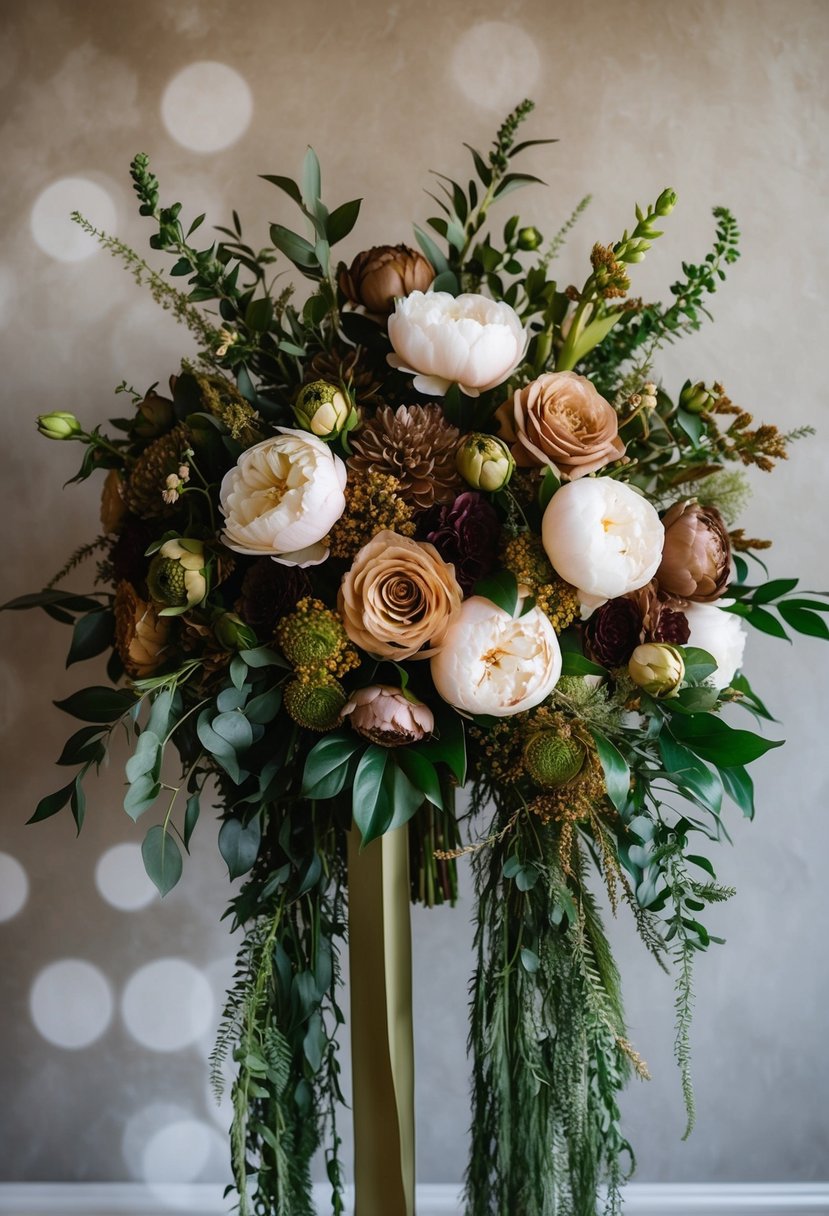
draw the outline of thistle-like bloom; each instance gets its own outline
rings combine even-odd
[[[473,397],[506,381],[522,360],[527,346],[527,335],[517,313],[508,305],[477,294],[468,293],[453,297],[449,292],[415,292],[396,302],[396,309],[388,323],[389,337],[396,353],[388,357],[391,365],[414,376],[414,388],[427,395],[440,396],[455,382],[466,395]]]
[[[552,691],[561,675],[562,658],[555,630],[546,615],[536,607],[516,618],[486,598],[475,596],[465,601],[459,617],[449,630],[440,652],[431,659],[431,673],[437,691],[444,700],[464,713],[507,717],[538,706]]]

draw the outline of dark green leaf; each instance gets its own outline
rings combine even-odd
[[[326,222],[325,228],[328,241],[332,246],[347,236],[353,229],[358,217],[362,200],[356,199],[339,206],[332,211]]]
[[[82,728],[73,734],[66,742],[56,764],[64,766],[86,763],[91,760],[97,760],[103,755],[104,747],[101,741],[103,737],[100,726],[93,725]]]
[[[430,802],[439,809],[443,809],[443,799],[441,791],[439,778],[433,764],[422,754],[409,747],[395,748],[394,757],[397,764],[415,788]]]
[[[518,604],[518,584],[514,574],[506,570],[500,570],[478,581],[473,588],[473,595],[482,596],[501,608],[512,617]]]
[[[133,754],[126,763],[126,775],[128,782],[133,783],[140,777],[154,772],[154,780],[158,780],[158,772],[161,762],[161,741],[153,731],[145,730],[139,737]]]
[[[595,742],[599,759],[603,769],[608,796],[617,810],[622,811],[628,800],[630,788],[630,770],[627,762],[615,745],[596,729],[590,729]]]
[[[434,762],[443,762],[448,766],[460,785],[465,784],[467,771],[467,759],[464,721],[450,706],[441,703],[435,710],[435,732],[432,738],[424,743],[416,745],[418,752]]]
[[[529,147],[552,144],[558,142],[559,139],[551,138],[545,139],[534,139],[522,141],[513,147],[507,154],[510,160]]]
[[[703,649],[691,646],[679,646],[685,663],[685,682],[696,684],[704,680],[715,672],[717,668],[717,662],[711,654]]]
[[[239,656],[250,668],[259,668],[269,666],[276,666],[290,670],[290,665],[286,660],[267,645],[256,648],[239,651]]]
[[[430,237],[421,229],[415,225],[414,230],[418,243],[437,274],[443,273],[450,270],[449,264],[446,257]]]
[[[155,825],[149,829],[142,845],[142,855],[146,872],[163,897],[176,885],[182,874],[182,860],[180,851],[174,837],[160,825]]]
[[[504,176],[496,189],[494,196],[495,199],[501,199],[514,190],[530,184],[545,184],[542,179],[530,174],[512,173]]]
[[[548,466],[539,485],[538,492],[538,501],[541,512],[545,511],[555,493],[561,487],[561,482],[557,474],[553,468]]]
[[[265,180],[281,189],[287,194],[300,206],[302,206],[302,197],[298,185],[291,179],[287,177],[276,175],[259,175]]]
[[[122,717],[136,702],[136,697],[131,691],[114,689],[104,686],[95,686],[78,691],[62,701],[53,702],[57,707],[72,716],[88,722],[108,723]]]
[[[751,732],[731,728],[719,718],[710,714],[698,714],[690,716],[673,718],[672,732],[699,756],[720,767],[732,767],[750,763],[772,749],[781,746],[783,741],[767,740]]]
[[[829,626],[825,620],[815,612],[798,607],[784,601],[777,606],[783,620],[793,629],[801,634],[822,639],[829,640]]]
[[[562,676],[578,676],[595,675],[606,679],[609,674],[605,668],[587,659],[583,655],[571,650],[567,650],[562,652]]]
[[[250,871],[257,858],[261,839],[261,827],[259,818],[255,817],[245,826],[238,818],[229,818],[224,821],[219,832],[218,845],[220,853],[228,867],[229,875],[231,881]]]
[[[361,832],[363,848],[388,830],[394,816],[394,804],[388,784],[384,779],[388,767],[393,763],[388,750],[372,744],[367,749],[358,763],[354,778],[352,796],[354,822]]]
[[[0,611],[11,610],[25,610],[36,607],[61,606],[73,612],[89,612],[100,610],[101,606],[97,600],[92,598],[57,589],[47,589],[40,592],[32,593],[17,597],[0,606]]]
[[[278,687],[273,687],[251,699],[245,709],[245,715],[250,722],[263,725],[270,723],[278,714],[282,700],[282,690]]]
[[[243,713],[236,711],[229,711],[218,714],[212,721],[211,726],[212,730],[229,744],[235,752],[244,751],[253,744],[253,733],[250,724]]]
[[[746,818],[753,819],[755,814],[754,793],[753,779],[743,766],[735,766],[733,767],[722,767],[719,771],[726,792],[740,808]]]
[[[302,796],[310,799],[321,800],[334,797],[343,789],[347,776],[350,759],[364,746],[362,739],[351,733],[338,732],[326,735],[312,748],[306,759],[302,782]]]
[[[130,785],[124,797],[123,806],[127,814],[135,821],[152,806],[160,794],[161,788],[156,776],[152,773],[146,773],[137,777]]]
[[[718,777],[688,747],[676,742],[669,732],[663,731],[659,738],[659,750],[666,769],[678,787],[692,797],[708,810],[718,815],[722,804],[722,785]]]
[[[317,267],[317,261],[313,246],[304,238],[294,233],[282,225],[272,224],[270,228],[271,241],[282,252],[296,265],[302,269],[311,269]]]
[[[459,295],[461,289],[457,277],[453,271],[445,271],[435,277],[431,286],[434,291],[446,292],[454,296]]]
[[[799,580],[795,578],[782,578],[769,581],[755,590],[751,597],[751,602],[758,605],[768,603],[777,599],[795,589]]]
[[[89,659],[103,652],[112,645],[114,630],[114,615],[108,610],[97,610],[77,619],[74,628],[72,640],[66,663],[67,668],[73,663]]]
[[[79,773],[74,780],[72,794],[70,800],[70,807],[77,829],[78,833],[80,833],[83,823],[86,807],[86,797],[82,785],[82,779],[83,773]]]
[[[761,632],[789,641],[788,635],[782,625],[772,613],[762,608],[751,607],[748,611],[739,614],[750,624]],[[723,611],[732,611],[741,605],[724,607]]]
[[[184,821],[184,826],[183,835],[185,847],[189,852],[189,847],[193,832],[199,817],[200,811],[200,794],[197,792],[191,795],[187,800]]]
[[[34,813],[26,823],[30,824],[39,822],[50,817],[55,814],[68,804],[74,792],[75,784],[74,779],[63,788],[50,795],[45,796],[38,804]]]

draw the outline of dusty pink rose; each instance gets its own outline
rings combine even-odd
[[[362,736],[381,746],[392,747],[418,742],[433,732],[434,718],[431,710],[423,703],[406,695],[399,687],[381,685],[373,685],[355,691],[340,713],[341,719],[349,718],[351,727]]]
[[[506,402],[498,410],[502,436],[512,444],[512,455],[520,467],[552,465],[560,475],[575,479],[594,472],[624,455],[624,445],[618,435],[618,419],[615,411],[588,379],[571,371],[544,373],[524,388],[516,390],[512,402]]]

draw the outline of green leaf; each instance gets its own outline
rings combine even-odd
[[[183,867],[180,851],[174,837],[159,824],[150,828],[142,844],[142,855],[146,871],[163,898],[176,885],[181,876]]]
[[[68,804],[74,792],[75,784],[74,779],[61,789],[41,799],[36,808],[34,813],[26,823],[30,824],[43,821],[55,814]]]
[[[362,200],[356,199],[339,206],[332,211],[325,224],[326,235],[330,245],[334,245],[346,237],[353,229],[358,217]]]
[[[70,807],[77,829],[78,833],[80,833],[83,823],[86,807],[86,797],[82,785],[83,772],[77,774],[74,781],[72,794],[70,800]]]
[[[722,804],[722,785],[718,777],[687,747],[677,742],[668,731],[663,731],[660,735],[658,743],[660,753],[666,770],[680,789],[690,795],[706,809],[718,815]]]
[[[409,821],[424,803],[424,796],[420,789],[412,783],[404,771],[396,764],[389,764],[383,780],[393,808],[392,818],[386,830],[392,830],[402,826]]]
[[[630,790],[630,771],[628,763],[613,743],[597,730],[591,728],[591,734],[594,740],[601,765],[603,769],[608,796],[615,807],[621,812],[627,803]]]
[[[513,191],[530,184],[545,184],[543,180],[533,175],[520,173],[511,173],[504,176],[501,180],[493,195],[494,199],[499,199],[504,197]]]
[[[306,759],[302,782],[302,797],[314,800],[322,800],[334,797],[342,790],[345,784],[351,759],[363,746],[363,740],[351,733],[338,732],[326,735],[312,748]]]
[[[434,766],[426,757],[409,747],[395,748],[394,757],[397,764],[415,788],[433,805],[442,810],[444,807],[439,778]]]
[[[681,651],[685,664],[685,682],[694,684],[699,683],[715,672],[717,668],[717,662],[710,653],[700,648],[691,646],[681,646],[677,648]]]
[[[737,613],[749,624],[760,631],[775,637],[790,641],[783,626],[772,613],[762,608],[748,607],[748,609]],[[735,604],[723,608],[724,611],[734,612],[735,609],[743,607],[743,605]]]
[[[189,852],[189,847],[191,838],[200,814],[200,796],[199,792],[194,792],[187,800],[184,819],[184,825],[183,836],[185,847]]]
[[[362,847],[384,834],[392,823],[395,808],[388,783],[384,780],[388,766],[393,764],[388,750],[371,744],[360,759],[354,777],[352,799],[354,821],[362,836]]]
[[[538,955],[533,951],[526,947],[522,947],[520,952],[521,964],[528,973],[533,974],[539,970],[540,962]]]
[[[518,584],[514,574],[506,570],[500,570],[478,581],[473,587],[473,595],[481,596],[491,601],[510,615],[514,615],[518,602]]]
[[[561,482],[556,472],[552,467],[548,466],[545,470],[543,477],[539,485],[538,492],[538,502],[540,510],[544,512],[556,491],[560,488]]]
[[[414,230],[416,238],[426,256],[438,275],[451,270],[446,257],[430,237],[423,231],[415,225]]]
[[[532,139],[523,141],[514,146],[507,154],[508,158],[511,159],[526,149],[535,146],[546,145],[560,142],[556,138],[547,138],[545,139]]]
[[[785,622],[793,629],[801,634],[822,639],[829,640],[829,626],[825,620],[815,612],[804,609],[783,601],[778,606],[778,611]]]
[[[271,224],[270,229],[271,239],[275,247],[287,256],[295,265],[304,270],[313,269],[318,266],[314,248],[307,240],[283,226],[278,224]]]
[[[296,182],[287,177],[276,175],[260,175],[261,178],[278,187],[296,202],[301,208],[302,204],[302,196],[299,188]]]
[[[112,645],[114,633],[114,615],[109,610],[98,610],[76,619],[71,645],[66,661],[67,668],[74,663],[89,659],[103,652]]]
[[[261,825],[258,815],[245,826],[237,817],[224,820],[219,833],[218,846],[221,855],[227,865],[231,881],[250,871],[257,858],[261,840]]]
[[[119,690],[104,686],[94,686],[79,691],[60,701],[54,701],[55,706],[69,715],[88,722],[108,723],[122,717],[136,702],[135,694],[128,690]]]
[[[181,703],[180,694],[176,694],[174,689],[167,687],[160,690],[153,699],[151,712],[147,724],[147,731],[154,733],[159,740],[166,737],[170,729],[172,718],[180,713]]]
[[[431,739],[415,746],[417,751],[432,761],[445,763],[461,785],[465,784],[467,772],[467,757],[464,721],[449,705],[442,703],[435,710],[435,731]]]
[[[588,324],[579,336],[572,348],[570,356],[566,361],[568,366],[556,364],[558,370],[568,370],[574,366],[593,349],[602,342],[613,327],[623,315],[621,311],[615,311],[595,320]]]
[[[100,610],[101,606],[96,599],[57,589],[47,589],[42,591],[17,597],[0,606],[0,611],[13,610],[27,610],[34,607],[61,606],[73,612],[90,612]]]
[[[754,791],[753,779],[743,766],[736,766],[732,767],[721,767],[719,770],[726,793],[731,797],[741,810],[746,818],[753,819],[755,814]]]
[[[572,650],[563,650],[562,655],[562,676],[577,676],[596,675],[606,679],[609,673],[605,668],[591,661],[581,654]]]
[[[56,763],[62,766],[66,766],[85,763],[91,760],[96,761],[103,756],[105,750],[102,741],[103,736],[100,726],[85,726],[73,734],[66,742],[59,758]]]
[[[704,686],[683,688],[676,696],[666,699],[662,703],[666,711],[671,712],[697,713],[710,711],[716,706],[719,695],[715,688]]]
[[[274,314],[274,304],[267,296],[251,301],[245,312],[245,323],[249,329],[260,334],[265,333],[270,327]]]
[[[213,731],[228,743],[236,753],[247,750],[253,744],[253,732],[250,723],[242,712],[236,711],[228,711],[217,715],[210,724]]]
[[[135,821],[152,806],[160,794],[161,787],[156,776],[152,773],[146,773],[137,777],[130,785],[124,797],[123,806],[127,814]]]
[[[314,213],[321,194],[321,171],[319,161],[314,150],[309,145],[304,158],[302,172],[302,198],[305,205],[310,212]]]
[[[238,654],[248,667],[255,669],[270,666],[275,666],[290,670],[290,664],[280,655],[267,645],[263,645],[254,649],[240,650]]]
[[[251,699],[245,707],[245,715],[249,721],[256,724],[265,725],[274,720],[278,714],[282,701],[282,691],[280,687],[273,687]]]
[[[158,780],[158,772],[161,762],[161,741],[153,731],[145,730],[139,737],[133,754],[126,763],[126,775],[128,782],[133,783],[140,777],[146,774],[154,773],[154,779]]]
[[[796,588],[799,580],[795,578],[782,578],[769,581],[756,589],[751,596],[751,603],[757,605],[768,603],[785,595]]]
[[[674,735],[699,756],[720,767],[732,767],[750,763],[772,749],[781,746],[783,741],[767,740],[751,732],[730,727],[718,717],[710,714],[696,714],[673,719],[671,728]]]
[[[319,1072],[328,1041],[320,1013],[316,1010],[309,1019],[305,1035],[303,1039],[303,1053],[313,1073]]]
[[[694,446],[698,446],[704,433],[704,424],[701,418],[697,415],[688,411],[681,407],[678,407],[676,413],[676,419],[679,425],[691,441]]]
[[[778,722],[773,716],[752,688],[748,680],[742,673],[732,679],[731,688],[742,694],[742,700],[759,716],[769,721]]]
[[[431,287],[433,291],[446,292],[455,297],[460,294],[461,288],[457,277],[454,272],[447,270],[437,275],[433,281]]]

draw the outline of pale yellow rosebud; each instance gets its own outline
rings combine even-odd
[[[471,433],[462,440],[457,450],[456,463],[458,471],[464,479],[473,489],[494,492],[501,490],[508,484],[515,467],[515,462],[505,442],[494,436],[478,433]]]
[[[63,411],[57,411],[37,417],[37,428],[40,434],[47,438],[59,440],[73,439],[81,433],[82,429],[77,419],[73,414]]]
[[[301,390],[294,407],[294,412],[299,426],[323,440],[333,439],[342,432],[347,423],[353,407],[342,389],[321,379],[304,386]]]
[[[644,691],[657,698],[670,697],[678,691],[685,674],[685,666],[682,654],[676,647],[663,643],[647,643],[637,646],[628,662],[628,669],[631,679]]]

